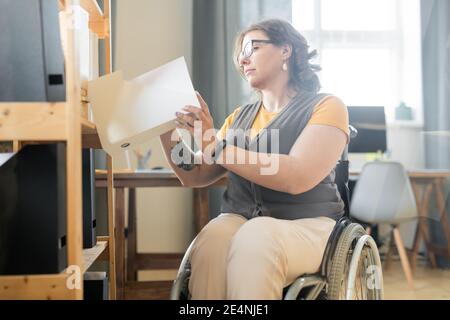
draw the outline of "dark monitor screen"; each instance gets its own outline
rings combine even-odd
[[[350,140],[349,149],[349,153],[362,153],[379,152],[377,151],[385,152],[387,148],[386,127],[386,121],[384,107],[348,106],[349,118],[349,123],[358,130],[358,135]]]

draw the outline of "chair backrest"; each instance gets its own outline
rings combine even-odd
[[[345,147],[340,159],[337,164],[335,168],[335,182],[341,197],[345,205],[345,216],[349,217],[350,194],[348,186],[349,174],[349,164],[348,157],[349,143]],[[350,140],[355,138],[358,134],[358,131],[351,125],[349,125]]]
[[[344,202],[345,206],[345,216],[349,217],[349,206],[350,202],[349,193],[348,183],[349,171],[349,161],[345,160],[339,160],[335,168],[335,182],[336,184],[341,197]]]
[[[364,165],[353,192],[350,207],[350,216],[363,222],[372,223],[382,223],[380,222],[395,224],[418,217],[416,204],[409,178],[402,164],[397,162],[385,161],[374,161]]]

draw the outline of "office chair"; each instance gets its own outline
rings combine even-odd
[[[402,164],[397,162],[385,161],[374,161],[364,165],[352,195],[350,210],[350,216],[361,222],[372,224],[388,224],[392,226],[392,235],[399,253],[403,269],[409,285],[413,288],[413,279],[410,265],[398,227],[399,224],[416,219],[418,215],[414,194],[407,174]]]

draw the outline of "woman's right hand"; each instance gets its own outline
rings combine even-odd
[[[189,131],[194,138],[198,146],[201,147],[202,153],[208,145],[216,141],[216,132],[214,127],[214,123],[207,104],[202,97],[199,92],[196,92],[197,98],[200,104],[200,108],[195,106],[189,105],[182,108],[182,110],[189,113],[184,113],[178,112],[175,114],[177,118],[176,122],[177,128],[182,129]]]

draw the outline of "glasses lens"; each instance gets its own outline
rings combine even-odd
[[[251,41],[247,42],[247,43],[244,48],[243,55],[244,58],[247,58],[251,56],[253,47],[252,45],[252,41]]]

